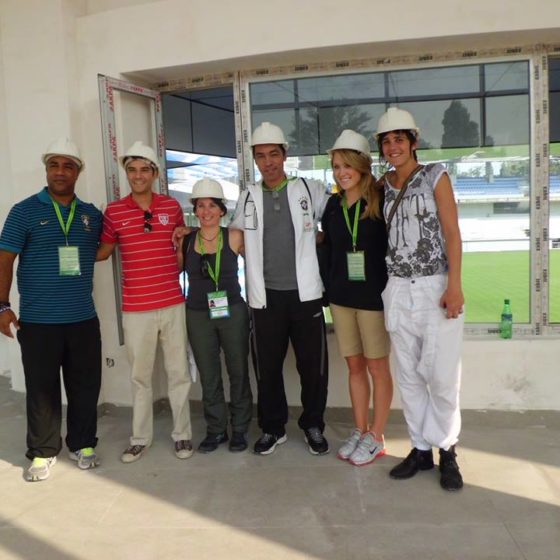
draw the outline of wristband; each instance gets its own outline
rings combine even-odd
[[[4,302],[0,302],[0,314],[6,311],[11,310],[9,303],[6,306]]]
[[[0,307],[10,307],[10,302],[8,301],[0,301]]]

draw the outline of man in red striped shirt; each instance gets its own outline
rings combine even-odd
[[[187,360],[186,339],[185,303],[179,282],[179,274],[175,250],[171,240],[174,228],[185,224],[180,204],[171,197],[154,192],[152,188],[159,174],[159,162],[153,149],[140,142],[135,142],[125,155],[119,158],[126,172],[131,191],[128,196],[110,203],[105,211],[102,237],[96,260],[106,260],[112,253],[118,243],[120,249],[123,275],[122,296],[123,324],[126,347],[130,364],[133,396],[133,432],[130,443],[121,456],[123,462],[128,463],[138,460],[151,444],[153,435],[153,406],[152,377],[157,345],[161,345],[168,384],[168,393],[174,424],[172,434],[176,456],[183,460],[193,455],[189,403],[188,397],[191,383]]]

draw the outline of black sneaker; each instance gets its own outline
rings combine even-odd
[[[204,440],[200,443],[198,447],[198,451],[202,453],[209,453],[215,451],[221,443],[227,442],[229,438],[227,432],[224,432],[219,434],[207,434]]]
[[[455,491],[460,490],[463,486],[463,480],[456,459],[455,446],[451,446],[448,451],[441,449],[439,451],[440,458],[439,462],[440,478],[440,484],[442,488],[448,491]]]
[[[407,457],[390,471],[390,477],[396,479],[407,479],[413,477],[420,470],[431,470],[434,466],[432,450],[420,450],[416,448],[413,448]]]
[[[231,439],[229,443],[229,451],[234,452],[241,452],[247,449],[248,445],[246,434],[242,432],[237,432],[233,431]]]
[[[311,454],[316,455],[323,455],[329,453],[329,445],[326,439],[321,431],[318,427],[312,427],[304,430],[305,438],[306,443],[308,444],[308,448]]]
[[[262,455],[267,455],[273,453],[277,445],[284,444],[287,440],[287,435],[285,434],[281,436],[276,435],[267,433],[263,433],[259,439],[255,442],[254,447],[254,453]]]

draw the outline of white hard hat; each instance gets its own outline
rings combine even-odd
[[[154,164],[159,172],[160,169],[159,164],[159,160],[154,150],[149,146],[148,146],[141,141],[136,141],[126,152],[126,153],[118,158],[122,166],[126,169],[126,160],[130,158],[141,158],[149,161]]]
[[[377,129],[375,135],[376,139],[383,133],[398,130],[410,130],[414,132],[417,137],[420,131],[416,124],[412,115],[408,111],[400,109],[396,107],[390,107],[379,119]]]
[[[191,202],[196,199],[201,198],[213,198],[220,199],[225,205],[226,201],[221,184],[217,181],[208,177],[203,177],[194,184],[190,198]]]
[[[327,150],[328,154],[332,157],[332,152],[336,150],[347,149],[356,151],[369,158],[371,158],[370,153],[370,146],[366,137],[350,129],[346,129],[339,135],[331,149]]]
[[[67,137],[60,137],[49,145],[46,151],[42,156],[42,161],[45,166],[50,158],[57,156],[61,156],[69,158],[76,163],[81,170],[85,167],[84,163],[80,155],[76,144]]]
[[[263,122],[253,131],[251,141],[251,146],[263,144],[275,144],[282,145],[286,151],[289,145],[286,140],[283,132],[281,128],[269,122]]]

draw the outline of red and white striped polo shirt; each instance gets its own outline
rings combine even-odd
[[[130,195],[109,204],[105,212],[102,236],[102,242],[119,244],[122,259],[123,277],[123,311],[128,312],[149,311],[185,302],[179,283],[179,273],[176,255],[172,242],[172,233],[175,227],[185,225],[182,210],[177,201],[169,196],[154,193],[149,211],[152,216],[148,221],[152,227],[151,231],[144,232],[145,211],[139,207]]]

